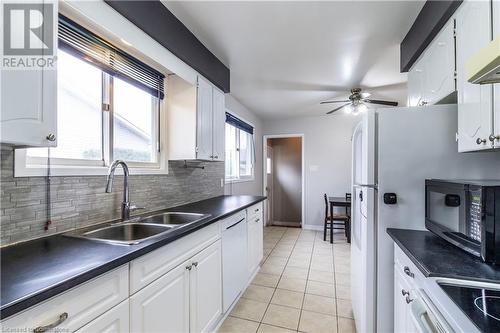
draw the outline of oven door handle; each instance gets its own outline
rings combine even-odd
[[[411,316],[418,329],[422,333],[450,333],[455,332],[450,327],[431,301],[427,295],[424,290],[420,289],[418,293],[418,297],[413,301],[410,307]]]

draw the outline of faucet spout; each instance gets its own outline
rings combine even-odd
[[[130,217],[130,212],[129,189],[128,179],[129,175],[129,170],[127,165],[124,161],[120,160],[115,160],[110,166],[108,171],[106,189],[106,193],[111,193],[112,191],[114,174],[117,167],[120,166],[123,168],[124,177],[123,198],[121,210],[121,217],[122,221],[128,220]]]

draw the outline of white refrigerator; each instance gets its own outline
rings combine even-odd
[[[386,228],[396,228],[425,230],[425,189],[425,178],[459,179],[500,179],[500,152],[458,153],[456,138],[457,122],[457,105],[442,105],[425,107],[378,109],[367,112],[355,129],[352,138],[352,199],[351,276],[351,291],[353,310],[358,333],[370,332],[393,332],[393,242],[386,232]],[[383,198],[385,193],[396,193],[397,204],[385,204]]]

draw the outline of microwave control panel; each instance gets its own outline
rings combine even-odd
[[[481,241],[481,236],[482,214],[481,199],[481,195],[477,193],[471,193],[470,201],[469,220],[469,237],[479,242]]]

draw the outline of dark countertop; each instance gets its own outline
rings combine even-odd
[[[264,200],[264,196],[220,196],[205,200],[167,209],[162,211],[178,211],[211,214],[208,218],[187,226],[179,228],[162,236],[144,242],[136,245],[123,246],[57,235],[47,237],[8,246],[0,250],[1,265],[0,278],[1,283],[0,298],[1,305],[0,312],[0,318],[3,319],[67,290],[167,244],[247,207]]]
[[[488,282],[500,283],[500,266],[484,263],[478,258],[466,252],[428,231],[422,231],[403,229],[388,228],[387,232],[395,242],[412,261],[426,277],[438,277],[459,279]]]

